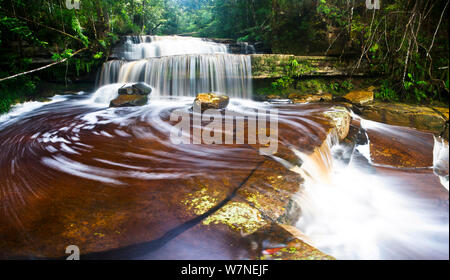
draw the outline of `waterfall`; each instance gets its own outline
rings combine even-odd
[[[434,137],[434,141],[435,143],[433,151],[433,170],[435,174],[439,176],[441,184],[449,191],[449,147],[448,142],[439,137],[439,138]]]
[[[124,43],[118,46],[115,50],[115,57],[120,59],[129,60],[137,60],[146,58],[150,58],[168,56],[194,54],[228,54],[228,49],[226,45],[207,41],[201,38],[174,36],[127,36]]]
[[[448,259],[448,214],[442,215],[438,207],[448,210],[445,206],[430,206],[428,202],[437,203],[435,197],[431,200],[416,195],[420,190],[406,192],[404,176],[414,176],[411,171],[400,170],[385,172],[381,169],[375,170],[368,163],[357,147],[352,152],[352,148],[333,139],[331,134],[324,143],[308,155],[294,149],[295,154],[301,159],[302,165],[293,167],[291,170],[300,174],[305,179],[301,191],[293,198],[301,208],[301,217],[295,226],[307,236],[314,246],[338,259],[400,259],[411,258],[424,259],[429,258]],[[441,170],[441,182],[446,180],[448,188],[448,146],[440,139],[435,139],[435,169]],[[342,157],[343,153],[350,156],[348,163]],[[447,177],[443,178],[446,169]]]
[[[145,82],[155,88],[151,96],[193,96],[202,92],[213,92],[222,93],[231,97],[251,99],[252,87],[251,57],[247,55],[236,55],[228,53],[227,46],[197,38],[173,36],[131,36],[126,38],[125,43],[117,48],[114,56],[121,59],[107,62],[102,67],[98,81],[100,86],[116,83]]]
[[[104,85],[114,83],[118,81],[119,71],[124,63],[125,63],[125,61],[119,60],[112,60],[114,61],[110,61],[103,64],[101,72],[97,82],[97,85]]]

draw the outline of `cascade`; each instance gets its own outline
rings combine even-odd
[[[345,145],[336,140],[336,135],[330,134],[324,143],[311,154],[305,154],[293,148],[293,152],[301,159],[301,166],[295,166],[290,169],[305,178],[304,186],[294,199],[300,206],[302,214],[296,225],[309,239],[315,246],[339,259],[402,259],[406,255],[419,259],[426,258],[426,251],[432,252],[433,258],[447,258],[449,249],[440,242],[448,242],[448,216],[440,214],[434,206],[430,207],[426,198],[417,196],[416,192],[424,191],[412,186],[414,192],[407,192],[405,184],[401,178],[405,176],[413,177],[413,169],[395,170],[391,167],[374,167],[370,160],[372,151],[369,142],[351,147]],[[433,153],[433,170],[439,177],[442,184],[448,192],[448,144],[441,139],[435,138]],[[392,134],[391,127],[361,119],[362,127],[371,126],[379,131],[388,131]],[[409,141],[421,141],[411,137]]]
[[[99,75],[98,85],[102,86],[115,83],[146,82],[154,88],[152,96],[193,96],[201,92],[213,92],[222,93],[232,97],[250,99],[252,90],[251,58],[247,55],[230,54],[226,45],[212,42],[197,38],[174,36],[128,36],[122,45],[116,48],[113,57],[118,58],[104,64]]]

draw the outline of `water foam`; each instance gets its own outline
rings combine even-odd
[[[304,177],[305,181],[302,189],[295,198],[301,208],[302,215],[296,226],[309,237],[315,246],[339,259],[408,259],[425,258],[448,259],[449,254],[448,247],[449,221],[447,216],[443,217],[441,212],[437,211],[433,201],[418,197],[404,191],[404,182],[399,177],[376,174],[368,162],[361,164],[362,156],[357,149],[349,165],[336,159],[336,151],[344,147],[329,140],[324,143],[324,147],[309,156],[298,151],[294,151],[304,163],[301,167],[297,166],[291,169]]]

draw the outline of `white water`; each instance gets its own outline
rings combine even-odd
[[[118,92],[119,88],[123,87],[125,84],[113,83],[115,84],[109,84],[102,87],[97,90],[88,101],[89,103],[91,102],[96,103],[100,105],[107,106],[109,106],[110,102],[118,96]]]
[[[293,150],[303,161],[302,166],[291,168],[305,178],[304,187],[296,199],[301,208],[302,214],[297,226],[312,242],[314,246],[338,259],[385,259],[427,258],[448,259],[449,253],[449,218],[435,209],[434,201],[405,192],[404,181],[394,176],[381,176],[372,170],[369,163],[356,147],[349,164],[337,159],[336,155],[341,154],[347,148],[338,144],[330,137],[323,147],[311,155],[305,155],[298,151]],[[438,144],[435,151],[440,159],[444,152],[444,148]],[[442,161],[448,160],[448,145],[447,152]]]
[[[441,183],[448,191],[449,189],[449,147],[448,142],[440,138],[435,138],[435,143],[433,151],[433,169],[435,174],[439,176]]]
[[[66,100],[66,96],[54,95],[50,100],[50,101],[43,102],[37,101],[33,101],[25,102],[20,104],[14,105],[8,113],[0,115],[0,128],[8,124],[8,122],[20,117],[25,114],[43,106],[49,104]]]
[[[117,60],[106,62],[103,66],[97,83],[101,86],[116,83],[145,82],[154,88],[152,97],[165,96],[195,96],[199,93],[206,92],[214,92],[244,99],[250,99],[252,92],[252,84],[251,57],[247,55],[238,55],[228,54],[226,45],[214,43],[195,38],[171,36],[162,37],[139,37],[138,43],[130,38],[125,45],[125,50],[117,55],[128,60]]]
[[[116,49],[116,57],[126,60],[138,60],[146,58],[153,58],[166,56],[170,56],[194,54],[224,54],[228,53],[227,47],[226,45],[207,41],[201,38],[174,36],[128,36],[123,45]]]

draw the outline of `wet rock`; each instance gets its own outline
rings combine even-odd
[[[227,225],[230,230],[250,234],[267,224],[267,217],[272,221],[293,224],[299,219],[300,210],[298,206],[292,198],[299,190],[303,180],[298,174],[289,170],[278,162],[271,160],[265,160],[252,174],[247,181],[237,192],[237,196],[239,200],[229,202],[214,214],[203,220],[203,225],[218,224]],[[197,215],[203,214],[216,205],[220,200],[216,198],[217,194],[213,188],[202,185],[198,190],[187,195],[181,204],[185,206],[187,211],[193,212]]]
[[[212,215],[206,218],[203,222],[204,225],[215,224],[221,224],[226,225],[232,230],[245,234],[249,234],[253,233],[263,226],[267,224],[267,219],[266,221],[257,208],[251,207],[248,203],[242,202],[231,201]]]
[[[292,101],[296,104],[302,103],[306,103],[323,102],[332,101],[332,95],[330,94],[325,94],[319,95],[310,94],[306,95],[296,95],[291,97],[293,97]]]
[[[441,114],[441,115],[448,123],[449,119],[449,108],[447,107],[432,107],[433,110]]]
[[[353,91],[343,96],[343,98],[353,104],[358,105],[363,105],[368,104],[373,102],[374,98],[374,94],[373,92],[375,88],[374,87],[370,87],[367,89],[363,90],[359,90]]]
[[[300,98],[303,94],[296,93],[292,93],[288,95],[288,98],[292,100]]]
[[[141,106],[146,105],[148,101],[148,99],[147,95],[133,94],[128,94],[126,95],[120,95],[115,99],[111,101],[110,106],[111,107],[124,107]]]
[[[284,223],[294,223],[299,219],[300,210],[293,197],[300,189],[301,184],[303,180],[298,174],[289,170],[279,163],[271,160],[266,160],[253,174],[249,179],[245,185],[240,188],[238,195],[261,212],[264,216],[269,218],[273,221]]]
[[[392,125],[412,127],[417,129],[431,132],[435,134],[440,135],[445,129],[446,124],[445,113],[448,117],[449,108],[439,108],[439,109],[422,106],[417,106],[405,104],[376,102],[376,103],[364,106],[361,113],[362,117],[367,119]]]
[[[225,109],[228,105],[230,100],[228,96],[215,94],[216,93],[201,93],[199,94],[198,94],[194,102],[194,107],[199,108],[203,111],[210,109]]]
[[[443,132],[442,132],[440,136],[448,141],[449,139],[449,124],[447,123],[445,128]]]
[[[443,129],[442,129],[440,134],[436,133],[435,134],[442,137],[443,138],[448,141],[449,139],[449,109],[447,106],[446,108],[440,107],[433,107],[432,109],[437,112],[443,117],[446,122]]]
[[[357,111],[354,108],[356,107],[352,104],[347,102],[337,101],[339,102],[334,102],[334,104],[347,108],[350,111]]]
[[[268,95],[267,98],[269,100],[279,99],[282,98],[278,95]]]
[[[346,138],[349,132],[350,127],[351,117],[349,111],[344,107],[335,107],[333,111],[329,111],[324,113],[324,116],[332,121],[334,125],[336,132],[336,133],[340,140],[342,140]]]
[[[255,240],[254,242],[262,245],[259,260],[334,260],[335,258],[322,252],[311,245],[306,236],[294,227],[286,225],[273,223],[266,226],[253,234],[251,238]]]
[[[152,89],[148,84],[144,83],[140,82],[142,83],[137,83],[133,85],[133,88],[139,91],[140,94],[145,94],[147,95],[151,93],[152,91]]]
[[[118,90],[119,95],[149,95],[152,91],[152,89],[148,84],[141,82],[140,83],[130,84],[125,85]]]
[[[336,260],[331,256],[327,255],[314,247],[306,243],[299,239],[294,239],[290,241],[283,247],[270,248],[263,250],[260,260]]]
[[[366,128],[367,135],[370,141],[370,158],[373,163],[384,166],[390,166],[404,168],[428,168],[433,166],[433,156],[434,138],[432,134],[405,127],[401,127],[375,123]]]
[[[230,226],[221,222],[212,222],[207,224],[201,223],[172,240],[162,248],[158,250],[146,255],[146,259],[213,259],[258,260],[273,259],[296,260],[329,260],[334,258],[320,251],[311,244],[306,236],[297,234],[292,230],[288,230],[289,226],[278,224],[265,220],[265,225],[251,234],[241,231],[230,230]],[[239,225],[239,213],[236,213],[236,217]],[[232,201],[230,204],[240,203]],[[244,211],[244,216],[248,213]]]

